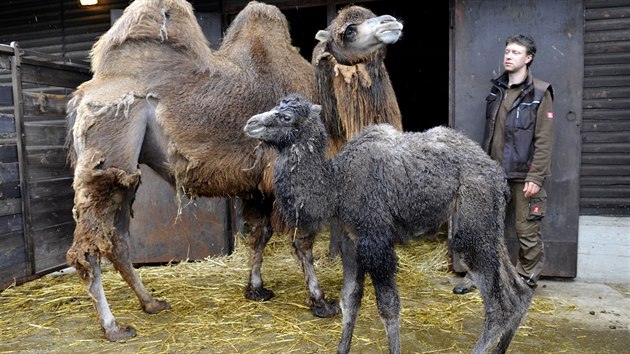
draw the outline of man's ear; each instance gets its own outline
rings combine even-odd
[[[533,56],[530,54],[528,54],[526,58],[526,64],[528,64],[533,60]]]

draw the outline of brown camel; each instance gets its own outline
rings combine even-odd
[[[129,224],[134,196],[140,181],[139,163],[146,164],[175,186],[178,193],[191,197],[241,197],[243,201],[242,215],[251,228],[248,240],[252,250],[252,266],[245,297],[255,300],[268,300],[273,294],[264,288],[260,272],[264,248],[272,234],[271,219],[273,197],[269,171],[272,156],[255,156],[255,143],[243,136],[241,128],[249,116],[274,106],[276,101],[289,92],[302,92],[314,99],[315,87],[311,65],[292,47],[286,17],[274,6],[251,1],[236,17],[226,32],[220,50],[212,52],[194,16],[192,6],[184,0],[136,0],[127,7],[122,16],[95,44],[91,53],[93,78],[79,86],[68,106],[69,130],[69,157],[74,170],[75,205],[73,210],[76,223],[73,243],[67,254],[68,263],[76,268],[93,299],[106,338],[112,341],[127,339],[135,335],[134,327],[118,325],[108,305],[102,285],[100,259],[107,258],[135,292],[145,313],[157,313],[169,307],[166,302],[155,299],[144,286],[132,265],[129,255]],[[321,309],[323,317],[338,313],[338,302],[325,300],[313,271],[310,240],[295,239],[294,252],[303,267],[314,308]]]
[[[348,140],[369,124],[388,123],[398,130],[402,131],[402,118],[396,97],[384,61],[388,45],[397,42],[402,33],[403,24],[390,15],[377,16],[368,9],[357,6],[347,6],[339,11],[336,17],[325,30],[320,30],[315,37],[319,42],[314,49],[312,59],[317,82],[319,103],[322,107],[322,115],[330,135],[328,155],[335,156]],[[331,257],[338,256],[341,248],[342,232],[337,222],[332,220],[330,230],[330,241],[329,252]],[[374,34],[369,36],[361,36],[361,32]]]
[[[215,197],[240,197],[243,202],[241,214],[250,227],[248,242],[251,249],[251,266],[245,298],[263,302],[273,297],[273,292],[263,287],[261,272],[264,249],[273,233],[274,198],[270,171],[274,154],[256,149],[256,142],[242,135],[242,127],[249,116],[273,107],[288,92],[300,92],[313,99],[317,96],[313,68],[292,46],[286,18],[276,7],[252,1],[237,16],[226,31],[221,47],[215,53],[211,50],[193,14],[193,7],[185,0],[136,0],[129,5],[113,27],[96,42],[91,52],[93,78],[79,86],[68,106],[68,135],[69,159],[74,170],[75,201],[73,210],[76,223],[73,243],[67,254],[68,263],[76,268],[94,302],[106,339],[113,341],[128,339],[136,334],[134,327],[117,324],[106,299],[101,277],[100,259],[107,258],[133,290],[145,312],[156,313],[170,307],[165,301],[155,299],[144,286],[132,265],[129,255],[129,224],[134,196],[141,179],[138,164],[145,163],[175,187],[179,195]],[[312,250],[314,234],[301,234],[293,240],[293,253],[303,270],[313,313],[321,317],[335,316],[339,311],[337,301],[326,300],[314,272]]]

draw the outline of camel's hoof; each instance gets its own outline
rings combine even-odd
[[[170,308],[170,306],[166,301],[160,300],[154,300],[154,301],[147,303],[143,304],[143,311],[149,314],[155,314],[168,309]]]
[[[326,318],[336,316],[340,312],[340,308],[338,302],[333,300],[323,300],[312,304],[312,310],[313,314],[317,317]]]
[[[108,331],[104,334],[109,341],[113,342],[126,340],[136,336],[136,331],[134,327],[130,326],[120,327],[122,326],[116,326],[114,330]]]
[[[249,285],[246,289],[245,294],[245,298],[255,301],[267,301],[274,297],[275,295],[273,291],[260,287],[262,288],[257,288],[255,289],[250,286]]]

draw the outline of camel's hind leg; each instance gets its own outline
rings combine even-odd
[[[129,190],[120,208],[116,214],[115,221],[116,232],[114,236],[117,240],[112,243],[112,249],[111,260],[115,268],[132,289],[136,295],[144,312],[152,314],[171,308],[164,300],[155,300],[145,287],[132,264],[131,258],[129,252],[129,228],[131,212],[131,207],[136,189]]]
[[[342,313],[342,333],[340,341],[338,345],[338,353],[348,353],[350,348],[357,315],[361,306],[361,301],[364,293],[365,271],[361,268],[357,258],[356,243],[347,236],[344,236],[341,241],[341,256],[343,268],[343,285],[341,290],[340,305]]]
[[[151,313],[158,312],[169,307],[165,302],[155,300],[142,284],[131,263],[129,255],[129,220],[131,216],[131,205],[140,181],[140,172],[138,168],[138,160],[147,125],[147,118],[153,116],[153,107],[132,94],[120,96],[118,104],[102,106],[80,102],[72,107],[77,119],[72,127],[73,145],[75,154],[73,187],[75,192],[73,212],[76,224],[73,243],[67,254],[67,262],[76,268],[79,275],[85,283],[96,308],[106,337],[111,341],[123,340],[135,336],[135,331],[132,327],[118,326],[105,297],[102,284],[100,262],[103,257],[110,259],[116,269],[135,292],[144,310]]]
[[[479,232],[467,235],[460,230],[454,237],[457,241],[462,238],[470,240],[472,237],[484,239],[489,242],[479,243],[477,250],[466,249],[463,253],[460,248],[456,251],[469,269],[468,273],[477,287],[483,300],[484,306],[484,322],[483,329],[471,353],[487,353],[495,342],[499,341],[493,353],[504,353],[507,349],[521,322],[526,314],[533,296],[533,290],[528,287],[518,275],[507,255],[507,250],[502,239],[496,238],[489,233]]]

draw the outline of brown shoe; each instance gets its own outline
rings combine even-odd
[[[468,276],[465,276],[461,282],[453,288],[453,293],[458,294],[465,294],[471,292],[472,290],[476,289],[476,287],[472,281]]]

